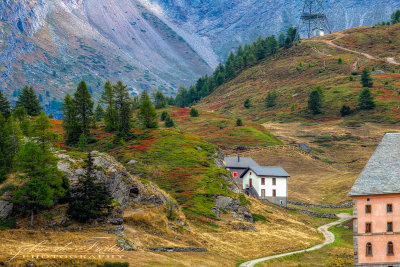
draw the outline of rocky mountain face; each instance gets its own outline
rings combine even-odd
[[[23,84],[34,85],[47,111],[59,110],[61,100],[67,92],[71,92],[80,80],[86,80],[95,97],[98,98],[105,80],[121,80],[129,86],[133,94],[145,90],[161,90],[168,94],[173,94],[180,85],[190,85],[198,76],[210,72],[229,52],[240,44],[251,42],[260,35],[266,36],[284,31],[286,27],[298,24],[303,0],[271,0],[265,1],[249,0],[81,0],[8,0],[0,2],[0,89],[14,100]],[[391,12],[400,6],[400,2],[396,0],[369,1],[365,0],[325,0],[326,11],[333,31],[364,25],[373,25],[378,21],[389,20]]]

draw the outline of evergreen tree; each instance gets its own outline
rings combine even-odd
[[[16,103],[16,108],[23,107],[25,108],[29,116],[35,116],[39,115],[42,109],[43,109],[40,104],[40,102],[32,87],[25,86]]]
[[[105,91],[101,94],[102,103],[106,105],[106,109],[104,119],[107,132],[108,131],[112,131],[110,132],[117,130],[118,126],[118,116],[117,111],[115,107],[115,93],[114,88],[109,80],[105,84]]]
[[[143,128],[157,128],[158,124],[156,119],[157,117],[157,113],[154,106],[151,101],[147,93],[147,91],[143,91],[141,97],[142,99],[139,111],[137,116],[139,121]]]
[[[35,142],[28,142],[23,147],[16,158],[16,162],[18,162],[18,169],[25,179],[26,183],[18,188],[12,201],[17,205],[19,211],[30,214],[31,216],[31,225],[33,225],[34,219],[34,215],[43,209],[50,208],[56,200],[64,197],[66,193],[64,174],[58,170],[56,165],[57,159],[47,150],[43,151]]]
[[[396,10],[391,16],[391,23],[394,24],[400,23],[400,9]]]
[[[156,93],[153,93],[153,97],[156,109],[161,109],[166,107],[167,105],[167,100],[164,95],[161,91],[157,91]]]
[[[247,98],[244,102],[244,106],[247,110],[248,109],[251,107],[251,102],[249,98]]]
[[[271,107],[276,106],[276,103],[277,95],[275,91],[271,91],[273,92],[269,92],[268,91],[267,96],[265,100],[266,104],[267,107]]]
[[[0,154],[4,160],[5,166],[8,170],[13,168],[14,164],[13,160],[17,155],[19,151],[22,141],[23,134],[20,128],[19,124],[12,114],[5,123],[5,127],[2,127],[0,130],[2,133],[3,144],[1,145],[3,154]]]
[[[78,146],[79,151],[84,152],[88,150],[88,140],[87,136],[82,133],[79,139]]]
[[[169,117],[170,116],[168,112],[167,111],[163,111],[160,118],[162,120],[160,121],[165,121],[167,117]]]
[[[80,222],[87,222],[91,220],[109,215],[111,210],[112,197],[104,182],[96,181],[94,174],[93,158],[90,152],[86,161],[86,171],[84,176],[79,178],[78,182],[75,187],[71,191],[72,199],[69,204],[68,214],[69,214],[76,220]]]
[[[369,88],[365,88],[359,95],[358,104],[361,110],[369,110],[374,109],[376,105],[374,101],[374,99]]]
[[[361,82],[361,83],[363,87],[367,87],[371,88],[373,87],[373,83],[372,79],[370,75],[371,74],[369,69],[367,68],[365,68],[362,73]]]
[[[0,113],[7,119],[11,114],[11,110],[10,103],[2,92],[0,90]]]
[[[104,118],[104,114],[105,112],[101,105],[99,103],[96,107],[95,112],[95,119],[98,123],[99,122]]]
[[[175,126],[175,124],[173,120],[170,116],[168,116],[165,121],[165,127],[166,127],[170,128]]]
[[[22,107],[17,108],[13,113],[14,115],[14,119],[16,119],[19,124],[19,126],[25,136],[29,136],[30,134],[30,121],[28,117],[28,115],[24,107],[20,106]]]
[[[190,111],[190,116],[193,117],[199,117],[199,113],[198,110],[193,107],[192,107]]]
[[[75,144],[77,143],[82,132],[81,131],[79,124],[77,120],[76,112],[76,108],[74,104],[74,102],[72,98],[69,94],[67,94],[64,100],[63,107],[62,106],[63,114],[63,120],[62,124],[64,129],[66,133],[66,142],[68,145]]]
[[[258,60],[264,59],[267,54],[266,48],[266,44],[263,38],[262,39],[260,35],[255,44],[256,52],[255,50],[255,55]]]
[[[243,124],[242,119],[238,118],[236,121],[236,126],[243,126]]]
[[[216,77],[216,82],[217,86],[219,86],[223,84],[225,80],[224,73],[222,72],[218,72],[217,76]]]
[[[117,136],[120,138],[129,138],[131,126],[132,111],[131,108],[131,99],[129,95],[129,92],[126,85],[125,85],[120,81],[114,86],[115,96],[115,107],[117,111],[118,117],[118,121]]]
[[[285,46],[285,39],[286,41],[285,35],[284,33],[280,33],[278,40],[279,46],[280,48]]]
[[[82,133],[88,137],[94,121],[93,114],[93,108],[94,104],[91,98],[91,95],[84,81],[81,81],[78,86],[76,91],[74,95],[73,103],[75,108],[77,121],[79,125],[80,130],[80,134]]]
[[[340,112],[342,117],[346,116],[351,114],[351,108],[347,105],[345,104],[341,107]]]
[[[316,115],[321,113],[322,103],[321,95],[319,91],[316,89],[311,92],[311,93],[308,100],[308,108],[312,113],[312,114]]]
[[[37,118],[33,124],[32,127],[32,135],[38,138],[39,143],[41,148],[44,152],[48,150],[51,143],[52,142],[59,140],[59,136],[57,133],[50,131],[51,125],[50,121],[46,114],[43,111]]]

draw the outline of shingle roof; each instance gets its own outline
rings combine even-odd
[[[355,182],[348,196],[370,195],[381,194],[400,193],[400,133],[387,133],[384,137],[379,145],[369,160],[364,169]]]
[[[257,166],[259,167],[250,167],[251,170],[256,174],[259,176],[278,177],[290,177],[290,175],[281,167],[263,167]]]
[[[224,157],[225,165],[228,168],[248,168],[254,166],[256,167],[259,166],[252,158],[244,157],[239,157],[239,161],[238,158],[238,157]]]

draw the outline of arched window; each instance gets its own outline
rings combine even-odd
[[[373,251],[372,250],[372,245],[369,241],[366,245],[366,256],[372,256]]]
[[[392,241],[389,241],[387,244],[387,255],[390,256],[394,255],[394,246]]]

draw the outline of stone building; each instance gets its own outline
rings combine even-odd
[[[400,134],[396,133],[390,133],[385,135],[383,139],[373,154],[362,172],[354,184],[349,194],[352,198],[354,203],[354,231],[353,235],[354,243],[354,266],[400,266]]]

